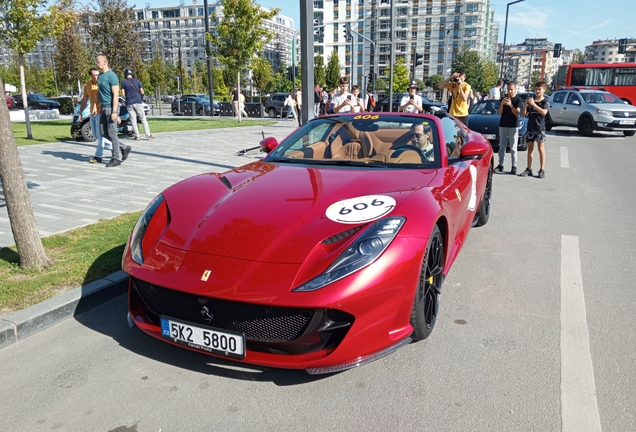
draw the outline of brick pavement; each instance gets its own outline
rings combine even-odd
[[[293,130],[296,123],[292,121],[282,121],[272,126],[248,126],[236,128],[163,133],[154,134],[157,139],[150,141],[143,140],[136,142],[129,138],[121,139],[133,147],[130,157],[119,167],[105,169],[105,164],[91,164],[87,161],[94,155],[95,143],[75,142],[54,143],[20,147],[19,152],[30,191],[39,232],[42,237],[90,224],[122,214],[143,209],[154,196],[169,186],[182,179],[205,172],[222,172],[247,163],[263,155],[234,156],[237,150],[257,146],[262,137],[262,131],[268,136],[273,136],[280,140]],[[0,194],[0,248],[14,244],[4,199]]]

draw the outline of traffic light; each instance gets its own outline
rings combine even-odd
[[[287,77],[289,81],[293,81],[293,67],[291,66],[290,65],[287,69]]]
[[[619,39],[618,49],[618,53],[621,54],[625,54],[627,49],[627,39],[625,38],[621,39]]]
[[[562,48],[562,44],[560,43],[555,43],[554,46],[553,56],[556,58],[560,57],[561,55]]]
[[[351,29],[351,25],[348,21],[346,24],[345,22],[345,27],[344,31],[345,37],[346,40],[350,40],[352,38]]]
[[[369,71],[368,77],[369,83],[372,83],[375,79],[375,74],[372,70],[370,73]]]
[[[416,53],[414,57],[414,63],[416,67],[423,64],[423,59],[424,55],[422,54],[418,54]]]

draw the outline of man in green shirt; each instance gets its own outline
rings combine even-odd
[[[109,67],[108,57],[104,54],[97,54],[96,63],[101,72],[98,78],[98,93],[101,106],[101,112],[100,121],[102,132],[102,136],[108,139],[112,144],[112,159],[105,167],[115,167],[121,165],[122,161],[126,160],[132,148],[124,145],[119,140],[117,134],[118,107],[119,99],[119,80],[117,76]]]

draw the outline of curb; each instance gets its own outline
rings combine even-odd
[[[127,292],[129,275],[121,270],[103,278],[69,291],[23,310],[17,312],[11,315],[0,318],[0,349],[10,345],[48,328],[62,321],[85,312]]]

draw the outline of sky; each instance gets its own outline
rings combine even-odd
[[[545,38],[554,43],[562,43],[564,49],[584,48],[595,40],[630,38],[636,38],[636,29],[634,25],[636,14],[636,0],[526,0],[510,6],[506,39],[506,43],[521,43],[527,38]],[[280,8],[282,14],[294,19],[296,28],[300,26],[300,0],[257,0],[258,4],[268,8],[275,7]],[[491,0],[491,6],[495,11],[495,20],[499,22],[499,42],[503,42],[506,5],[512,0]],[[180,4],[178,0],[147,0],[154,6],[167,6]],[[142,0],[136,4],[143,7],[146,3]],[[185,4],[189,4],[193,0],[185,0]],[[198,0],[198,4],[202,5],[204,0]],[[134,1],[129,0],[129,4],[134,5]]]

